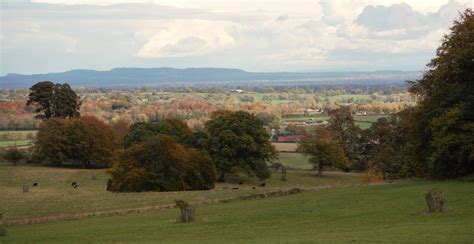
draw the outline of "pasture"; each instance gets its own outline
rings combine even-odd
[[[23,147],[32,145],[33,141],[29,140],[19,140],[15,141],[0,141],[0,148],[15,147]]]
[[[280,190],[288,190],[295,187],[307,189],[317,189],[327,187],[335,187],[355,185],[359,184],[360,178],[358,174],[347,174],[336,172],[328,172],[324,178],[315,177],[315,172],[298,170],[288,172],[289,181],[280,181],[281,173],[274,173],[271,178],[266,181],[266,187],[257,187],[260,182],[257,178],[248,177],[244,175],[231,175],[227,183],[218,183],[214,190],[204,191],[123,193],[113,193],[106,190],[106,183],[109,176],[104,169],[93,170],[85,169],[56,168],[40,166],[10,166],[0,164],[0,212],[5,211],[4,218],[8,220],[64,214],[87,213],[93,212],[157,206],[173,204],[175,199],[182,199],[194,202],[203,202],[249,195],[253,193],[262,193]],[[22,193],[22,185],[29,185],[29,192]],[[77,182],[78,188],[71,187],[71,182]],[[92,180],[92,174],[96,176],[97,180]],[[233,187],[239,187],[239,190],[232,190]],[[243,185],[238,185],[239,181],[243,181]],[[35,188],[32,183],[39,183]]]
[[[161,212],[110,217],[101,217],[79,220],[30,225],[14,226],[7,228],[8,235],[0,238],[0,242],[27,242],[44,243],[85,242],[156,242],[173,243],[177,242],[232,243],[285,243],[289,242],[360,243],[379,243],[383,242],[408,243],[471,243],[474,239],[474,183],[450,181],[444,182],[419,181],[367,186],[356,186],[334,189],[327,189],[288,196],[198,206],[196,213],[197,221],[190,223],[175,223],[179,213],[178,209],[165,210]],[[432,214],[427,213],[423,193],[432,188],[440,188],[447,198],[447,212]]]

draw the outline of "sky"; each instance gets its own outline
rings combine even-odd
[[[364,71],[387,70],[423,70],[453,22],[466,7],[473,8],[474,0],[262,0],[0,0],[0,76],[10,73],[31,74],[65,71],[75,69],[109,70],[118,67],[223,67],[265,72],[280,71]]]

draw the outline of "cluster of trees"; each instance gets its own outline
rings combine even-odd
[[[354,125],[353,119],[348,109],[338,109],[333,111],[327,131],[317,130],[314,134],[319,136],[305,136],[300,145],[300,150],[311,156],[311,162],[318,164],[321,169],[325,165],[335,165],[345,169],[339,164],[346,161],[342,156],[346,156],[349,160],[348,169],[354,169],[375,170],[383,173],[386,178],[410,177],[414,176],[441,179],[456,178],[474,173],[474,62],[474,45],[472,45],[474,38],[474,12],[468,8],[461,16],[459,20],[455,21],[450,34],[445,36],[442,45],[438,48],[436,57],[428,64],[429,69],[420,80],[409,82],[411,93],[417,96],[419,100],[416,106],[394,115],[389,119],[384,118],[380,119],[367,130],[363,131]],[[336,149],[339,145],[343,150]]]
[[[220,111],[213,114],[212,119],[207,122],[204,130],[192,131],[182,119],[157,117],[151,122],[138,122],[129,127],[125,121],[108,124],[92,116],[80,116],[78,111],[80,104],[78,97],[67,84],[59,85],[48,82],[40,82],[31,88],[30,98],[27,103],[37,106],[37,119],[42,119],[34,148],[36,160],[53,165],[80,165],[85,168],[94,167],[110,167],[111,178],[108,182],[107,189],[113,191],[152,191],[203,190],[213,188],[217,172],[219,173],[219,180],[225,181],[226,174],[239,171],[265,179],[271,175],[267,163],[276,157],[276,153],[270,142],[270,136],[265,129],[263,121],[250,113],[240,111],[236,112]]]
[[[108,172],[113,176],[108,183],[108,189],[112,191],[137,191],[152,190],[163,191],[212,189],[218,172],[220,181],[226,181],[226,174],[238,171],[264,179],[271,175],[267,163],[276,157],[276,153],[270,142],[270,136],[264,128],[262,121],[255,116],[246,112],[219,111],[215,113],[207,123],[204,131],[192,131],[182,120],[174,118],[166,118],[154,123],[148,122],[134,123],[124,137],[125,150],[120,161]]]

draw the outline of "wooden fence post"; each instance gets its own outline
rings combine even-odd
[[[284,167],[282,167],[282,172],[281,179],[282,181],[286,181],[288,180],[287,175],[287,169]]]

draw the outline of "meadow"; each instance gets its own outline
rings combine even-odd
[[[258,193],[263,193],[281,190],[288,190],[295,187],[307,189],[318,189],[328,187],[335,187],[355,185],[360,184],[360,178],[358,174],[347,174],[336,172],[328,172],[324,178],[315,177],[315,172],[300,170],[288,171],[288,181],[280,181],[281,173],[274,173],[271,178],[267,180],[265,187],[259,187],[260,181],[256,178],[239,175],[234,175],[230,177],[227,183],[217,183],[215,189],[206,191],[161,192],[117,193],[106,191],[106,183],[109,177],[105,169],[84,169],[56,168],[40,166],[10,166],[0,164],[0,212],[5,211],[4,219],[8,220],[65,214],[88,213],[102,211],[158,206],[173,204],[175,199],[182,199],[193,202],[204,202],[237,197]],[[22,185],[29,185],[29,192],[22,193]],[[78,188],[71,187],[72,182],[79,184]],[[92,173],[97,179],[92,181]],[[238,185],[239,181],[243,181],[244,185]],[[32,183],[39,183],[35,188]],[[235,186],[240,189],[232,190]]]
[[[306,242],[343,243],[349,242],[360,243],[372,242],[419,243],[471,243],[474,239],[474,183],[451,181],[443,182],[421,181],[407,181],[398,183],[377,185],[355,186],[333,189],[326,189],[287,196],[198,206],[196,212],[196,221],[191,223],[176,223],[179,209],[171,209],[153,213],[108,217],[101,217],[79,220],[30,225],[14,226],[7,228],[8,235],[0,238],[0,242],[25,242],[46,243],[83,242],[156,242],[173,243],[177,242],[232,243],[273,243]],[[442,190],[447,200],[447,212],[433,214],[427,213],[423,193],[432,188],[437,188]]]

